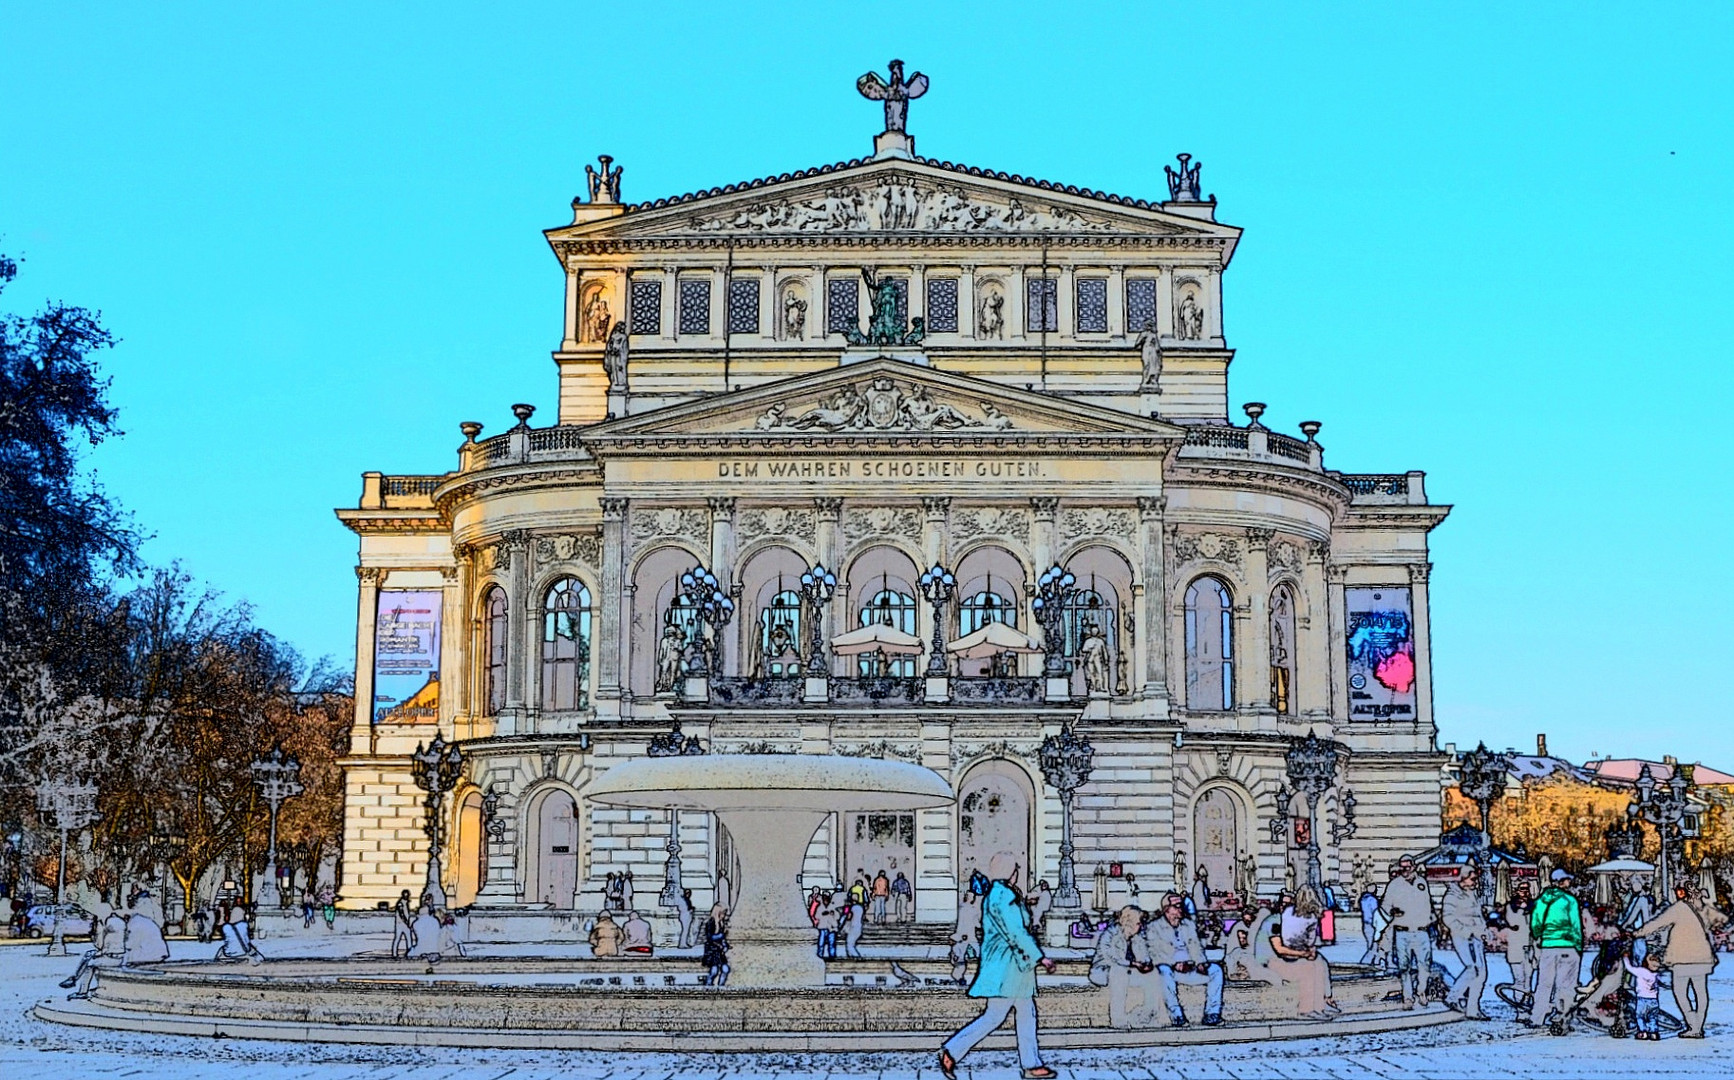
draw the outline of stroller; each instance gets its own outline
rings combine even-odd
[[[1604,1031],[1613,1038],[1627,1038],[1636,1028],[1635,996],[1625,985],[1624,960],[1631,955],[1635,939],[1627,932],[1603,943],[1591,963],[1591,982],[1586,986],[1579,986],[1576,1002],[1562,1014],[1556,1011],[1548,1019],[1548,1030],[1551,1035],[1563,1035],[1573,1029],[1590,1032]],[[1495,987],[1495,994],[1523,1015],[1532,1010],[1534,1002],[1532,993],[1508,983]],[[1659,1029],[1668,1035],[1683,1030],[1684,1022],[1663,1010],[1656,1013]]]

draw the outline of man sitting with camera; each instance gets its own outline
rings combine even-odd
[[[1176,987],[1181,983],[1206,986],[1206,1001],[1202,1021],[1208,1027],[1221,1023],[1224,971],[1221,962],[1207,960],[1193,920],[1185,915],[1183,897],[1171,891],[1164,896],[1161,917],[1148,925],[1145,930],[1150,956],[1160,977],[1172,1027],[1186,1026],[1187,1021]]]

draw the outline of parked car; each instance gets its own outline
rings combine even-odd
[[[33,939],[53,934],[55,927],[55,906],[50,903],[31,907],[25,915],[25,934]],[[68,904],[65,908],[63,927],[63,936],[89,936],[92,932],[95,920],[93,914],[75,904]]]

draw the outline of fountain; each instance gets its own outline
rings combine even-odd
[[[789,988],[824,984],[824,963],[814,954],[814,935],[797,881],[810,839],[830,813],[908,810],[950,805],[954,796],[948,783],[934,771],[908,763],[844,756],[711,754],[700,756],[640,758],[614,765],[584,792],[591,801],[625,807],[712,812],[733,838],[740,876],[729,926],[731,986]]]

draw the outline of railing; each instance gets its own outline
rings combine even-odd
[[[1407,496],[1409,492],[1409,477],[1405,474],[1339,474],[1338,479],[1356,496]]]
[[[432,496],[445,477],[439,476],[385,476],[382,483],[382,495],[387,496]]]
[[[1273,432],[1266,435],[1269,452],[1302,463],[1310,463],[1311,457],[1310,447],[1306,442]]]
[[[1185,439],[1185,445],[1245,450],[1248,448],[1248,431],[1242,428],[1214,425],[1201,425],[1188,428]]]
[[[986,678],[955,678],[950,681],[949,688],[952,702],[956,704],[974,705],[1028,704],[1041,702],[1043,698],[1043,680],[1036,677],[990,677]]]
[[[480,459],[485,466],[505,461],[511,456],[511,441],[509,435],[500,435],[480,443]]]
[[[529,434],[529,449],[532,453],[540,451],[567,451],[583,449],[582,442],[582,429],[576,426],[555,426],[546,428],[531,430]]]
[[[802,678],[773,678],[755,679],[743,677],[715,677],[709,680],[710,705],[720,708],[745,708],[798,706],[802,701],[804,685]]]
[[[831,680],[829,684],[830,704],[835,705],[892,705],[921,703],[924,696],[924,683],[920,677],[864,677]]]

